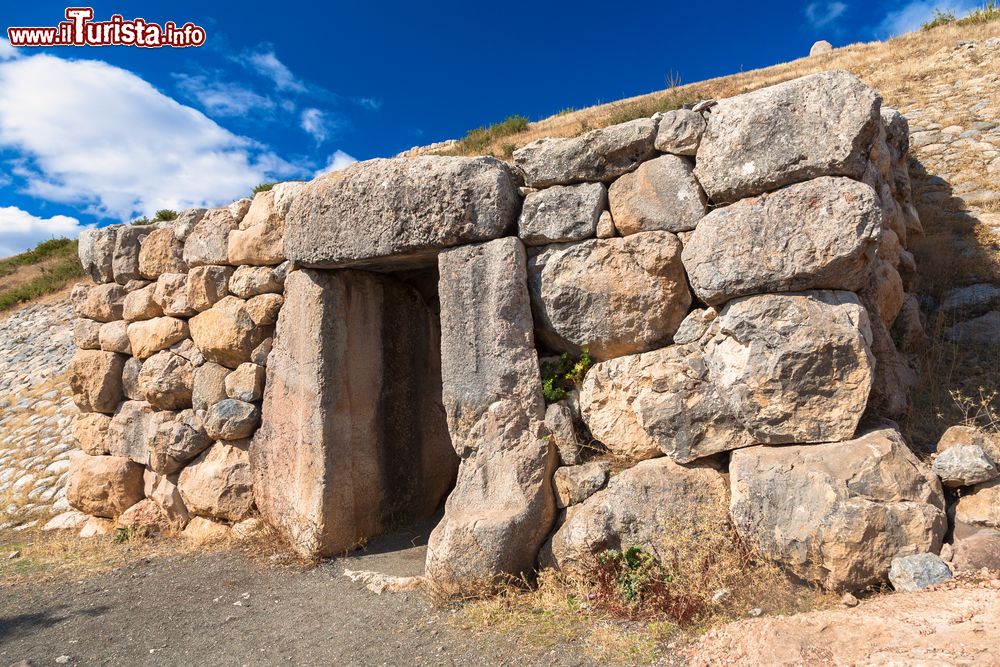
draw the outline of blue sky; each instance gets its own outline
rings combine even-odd
[[[221,204],[245,195],[254,184],[267,180],[303,179],[353,161],[395,154],[409,147],[462,136],[467,129],[519,114],[538,120],[567,107],[579,108],[663,88],[672,73],[687,83],[802,57],[817,38],[839,45],[882,38],[916,28],[936,6],[965,11],[978,3],[968,0],[768,2],[659,3],[637,2],[482,3],[462,2],[334,2],[318,3],[101,2],[94,5],[96,21],[117,13],[155,23],[192,21],[208,30],[205,46],[187,49],[116,47],[14,48],[0,39],[0,256],[14,254],[52,236],[75,236],[83,226],[109,224],[166,208]],[[65,3],[8,3],[0,16],[1,26],[53,26],[63,19]]]

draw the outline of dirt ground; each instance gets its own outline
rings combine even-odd
[[[364,552],[312,568],[281,566],[266,558],[252,560],[239,550],[144,559],[113,571],[80,581],[63,577],[44,582],[0,583],[0,667],[27,660],[29,665],[285,665],[583,665],[593,664],[571,645],[539,653],[502,636],[473,635],[448,622],[455,610],[434,606],[424,594],[415,592],[375,595],[343,575],[344,570],[373,570],[398,576],[421,574],[426,546],[418,533],[411,531],[373,542]]]

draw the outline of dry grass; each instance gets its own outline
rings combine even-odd
[[[473,600],[467,596],[452,622],[465,630],[475,632],[499,632],[517,637],[524,644],[543,652],[559,645],[576,644],[584,654],[602,662],[618,664],[649,664],[661,656],[667,647],[689,642],[711,627],[745,617],[752,608],[767,614],[787,614],[832,606],[835,595],[796,584],[782,570],[743,543],[723,516],[718,521],[707,521],[693,532],[689,529],[666,529],[659,553],[668,555],[651,569],[629,575],[628,595],[623,595],[613,581],[609,586],[609,570],[596,559],[588,570],[569,575],[545,569],[534,586],[519,582]]]
[[[728,97],[820,71],[839,69],[850,71],[881,93],[887,105],[900,107],[920,99],[925,91],[925,81],[937,74],[928,57],[944,48],[951,48],[958,40],[979,40],[995,35],[1000,22],[992,21],[967,25],[946,25],[930,31],[911,33],[884,42],[858,43],[837,49],[830,53],[796,60],[770,67],[684,85],[674,85],[676,77],[669,79],[665,89],[644,95],[570,112],[561,112],[549,118],[528,124],[525,130],[479,146],[467,146],[464,155],[489,154],[501,156],[534,140],[546,137],[573,137],[589,130],[604,127],[632,117],[629,112],[641,109],[653,112],[670,107],[670,102],[678,100],[689,101]]]

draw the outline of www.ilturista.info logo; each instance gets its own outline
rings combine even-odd
[[[146,48],[173,47],[179,48],[201,46],[206,40],[206,29],[189,22],[179,27],[173,20],[161,25],[147,22],[143,17],[127,20],[118,14],[112,15],[108,21],[93,21],[94,11],[89,7],[70,7],[65,10],[66,21],[62,21],[55,27],[11,27],[6,30],[11,46],[22,47],[78,46],[134,46]]]

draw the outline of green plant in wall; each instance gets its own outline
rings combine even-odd
[[[570,391],[580,386],[587,371],[593,364],[593,360],[586,347],[578,358],[564,352],[557,360],[545,362],[540,366],[544,397],[547,403],[552,403],[564,399]]]

